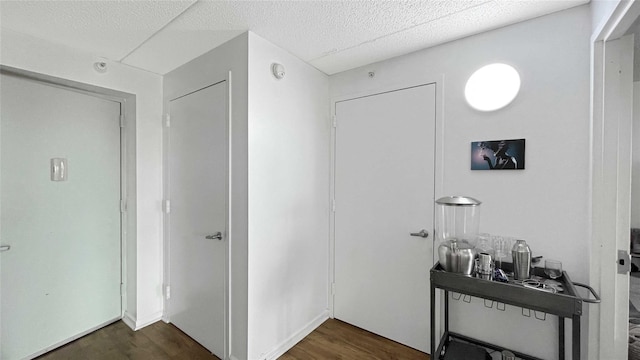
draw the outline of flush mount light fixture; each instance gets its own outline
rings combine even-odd
[[[492,111],[500,109],[506,106],[514,100],[518,93],[520,88],[520,77],[516,69],[509,65],[501,63],[494,63],[483,67],[474,72],[469,78],[465,87],[465,97],[468,104],[475,109],[481,111]]]

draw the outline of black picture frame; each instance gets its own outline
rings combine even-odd
[[[521,170],[525,169],[525,139],[510,139],[506,140],[493,140],[477,141],[471,142],[471,170]]]

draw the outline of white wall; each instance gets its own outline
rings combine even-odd
[[[230,253],[230,343],[230,355],[232,359],[242,360],[247,358],[247,187],[247,97],[248,93],[247,64],[248,35],[245,33],[214,49],[165,75],[164,80],[164,105],[167,110],[169,100],[226,79],[230,70],[232,72],[231,89],[232,104],[231,117],[231,133],[230,137],[231,151],[230,218],[231,222],[229,231]]]
[[[249,38],[249,301],[249,359],[275,359],[328,317],[329,249],[329,158],[330,122],[328,96],[328,76],[251,32]],[[287,73],[283,80],[277,80],[272,76],[270,66],[275,62],[283,64]]]
[[[168,100],[224,79],[232,70],[232,126],[231,265],[231,359],[253,359],[276,358],[328,317],[329,133],[328,77],[322,73],[254,34],[246,33],[165,75],[164,82],[165,107]],[[282,63],[286,69],[286,78],[279,81],[272,77],[270,67],[273,62]]]
[[[161,294],[162,272],[161,198],[162,194],[161,181],[162,168],[161,145],[162,78],[158,75],[143,71],[116,63],[109,62],[109,71],[103,75],[94,71],[93,64],[97,59],[90,54],[3,29],[1,35],[0,64],[83,83],[103,87],[136,95],[136,149],[137,173],[135,174],[137,183],[137,240],[136,249],[131,249],[127,252],[138,256],[128,260],[127,296],[127,316],[138,326],[143,326],[160,318],[162,311],[162,298]]]
[[[640,228],[640,82],[634,82],[633,107],[633,135],[632,139],[633,143],[632,162],[632,185],[631,208],[631,227],[636,228]],[[637,264],[639,262],[633,261]],[[640,39],[635,40],[639,41]]]
[[[331,97],[416,84],[436,79],[445,79],[437,85],[444,88],[443,97],[438,103],[442,110],[443,132],[439,138],[441,153],[437,154],[443,165],[437,177],[436,197],[443,195],[468,195],[483,200],[480,231],[526,239],[534,254],[560,260],[574,281],[587,282],[588,273],[589,225],[589,83],[591,15],[587,5],[510,26],[397,58],[331,76]],[[453,301],[451,328],[475,337],[500,344],[544,358],[557,358],[557,320],[548,316],[545,322],[520,316],[520,308],[508,307],[506,312],[484,309],[482,300],[476,299],[469,305]],[[511,105],[499,111],[488,113],[476,112],[465,103],[463,92],[467,78],[478,68],[493,62],[504,62],[512,65],[519,71],[522,81],[521,92]],[[470,141],[509,139],[526,138],[526,169],[521,171],[470,171]],[[587,350],[586,326],[582,326],[583,351]],[[375,70],[376,76],[372,80],[366,75]]]

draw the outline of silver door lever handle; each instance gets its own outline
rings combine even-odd
[[[212,240],[216,239],[218,240],[222,240],[222,233],[220,232],[218,232],[212,235],[207,235],[206,234],[205,239]]]
[[[4,245],[0,246],[0,252],[2,252],[9,251],[11,247],[9,246],[11,245]]]
[[[410,233],[411,236],[415,236],[420,237],[427,238],[429,235],[428,231],[427,231],[423,229],[420,232],[416,233]]]

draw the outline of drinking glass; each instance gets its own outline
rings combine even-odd
[[[476,249],[478,254],[483,252],[489,254],[493,257],[495,257],[495,252],[492,245],[491,240],[491,235],[486,233],[479,233],[477,239]]]
[[[562,264],[560,261],[548,259],[546,260],[545,261],[545,269],[544,271],[547,276],[552,279],[556,279],[562,276]]]
[[[511,253],[512,242],[512,238],[508,237],[498,236],[492,236],[493,249],[495,253],[495,258],[498,259],[498,267],[502,269],[501,263],[503,258],[509,257]]]

